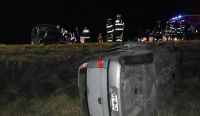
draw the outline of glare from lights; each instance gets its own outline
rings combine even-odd
[[[174,18],[177,19],[177,17]]]
[[[181,18],[180,14],[178,17],[179,18]]]
[[[174,20],[176,18],[171,18]]]

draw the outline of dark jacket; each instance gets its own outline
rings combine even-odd
[[[80,37],[80,32],[78,28],[76,31],[75,29],[74,35],[75,33],[75,37]],[[77,34],[77,32],[78,32],[78,33]]]

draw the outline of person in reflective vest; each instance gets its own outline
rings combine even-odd
[[[162,33],[163,29],[162,31],[162,25],[160,20],[158,20],[157,23],[156,28],[155,26],[154,30],[155,28],[154,33],[153,39],[154,38],[153,40],[156,41],[162,41],[163,35],[163,31]]]
[[[84,43],[90,42],[90,32],[87,28],[86,26],[85,28],[82,33],[83,33],[84,39]]]
[[[166,41],[170,40],[170,38],[171,30],[169,26],[166,26],[166,29],[164,30],[164,34],[166,38]]]
[[[117,18],[115,21],[115,27],[116,41],[118,42],[122,42],[123,36],[123,31],[125,26],[123,21],[122,20],[120,13],[119,15],[118,13]]]
[[[108,42],[113,42],[113,37],[114,27],[112,21],[112,20],[113,19],[109,18],[108,17],[106,27],[108,36],[107,41]]]
[[[176,29],[176,36],[180,39],[178,40],[183,40],[183,28],[182,30],[181,25],[179,21],[177,28]]]

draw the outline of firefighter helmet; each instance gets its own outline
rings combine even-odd
[[[119,15],[118,13],[117,17],[121,17],[120,13]]]
[[[57,28],[60,29],[60,26],[58,25],[57,24]]]

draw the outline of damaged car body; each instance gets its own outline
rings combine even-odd
[[[172,85],[171,83],[175,78],[175,74],[177,73],[176,66],[176,55],[173,47],[170,42],[160,46],[156,46],[151,43],[135,42],[129,42],[127,43],[119,43],[113,46],[106,50],[106,54],[97,58],[91,60],[86,63],[82,64],[79,68],[78,75],[78,83],[81,107],[83,116],[150,116],[154,112],[160,107],[162,102],[167,99],[171,92]]]
[[[61,33],[57,28],[55,25],[47,24],[43,24],[39,25],[33,28],[31,34],[31,44],[53,44],[64,43],[64,38]]]

